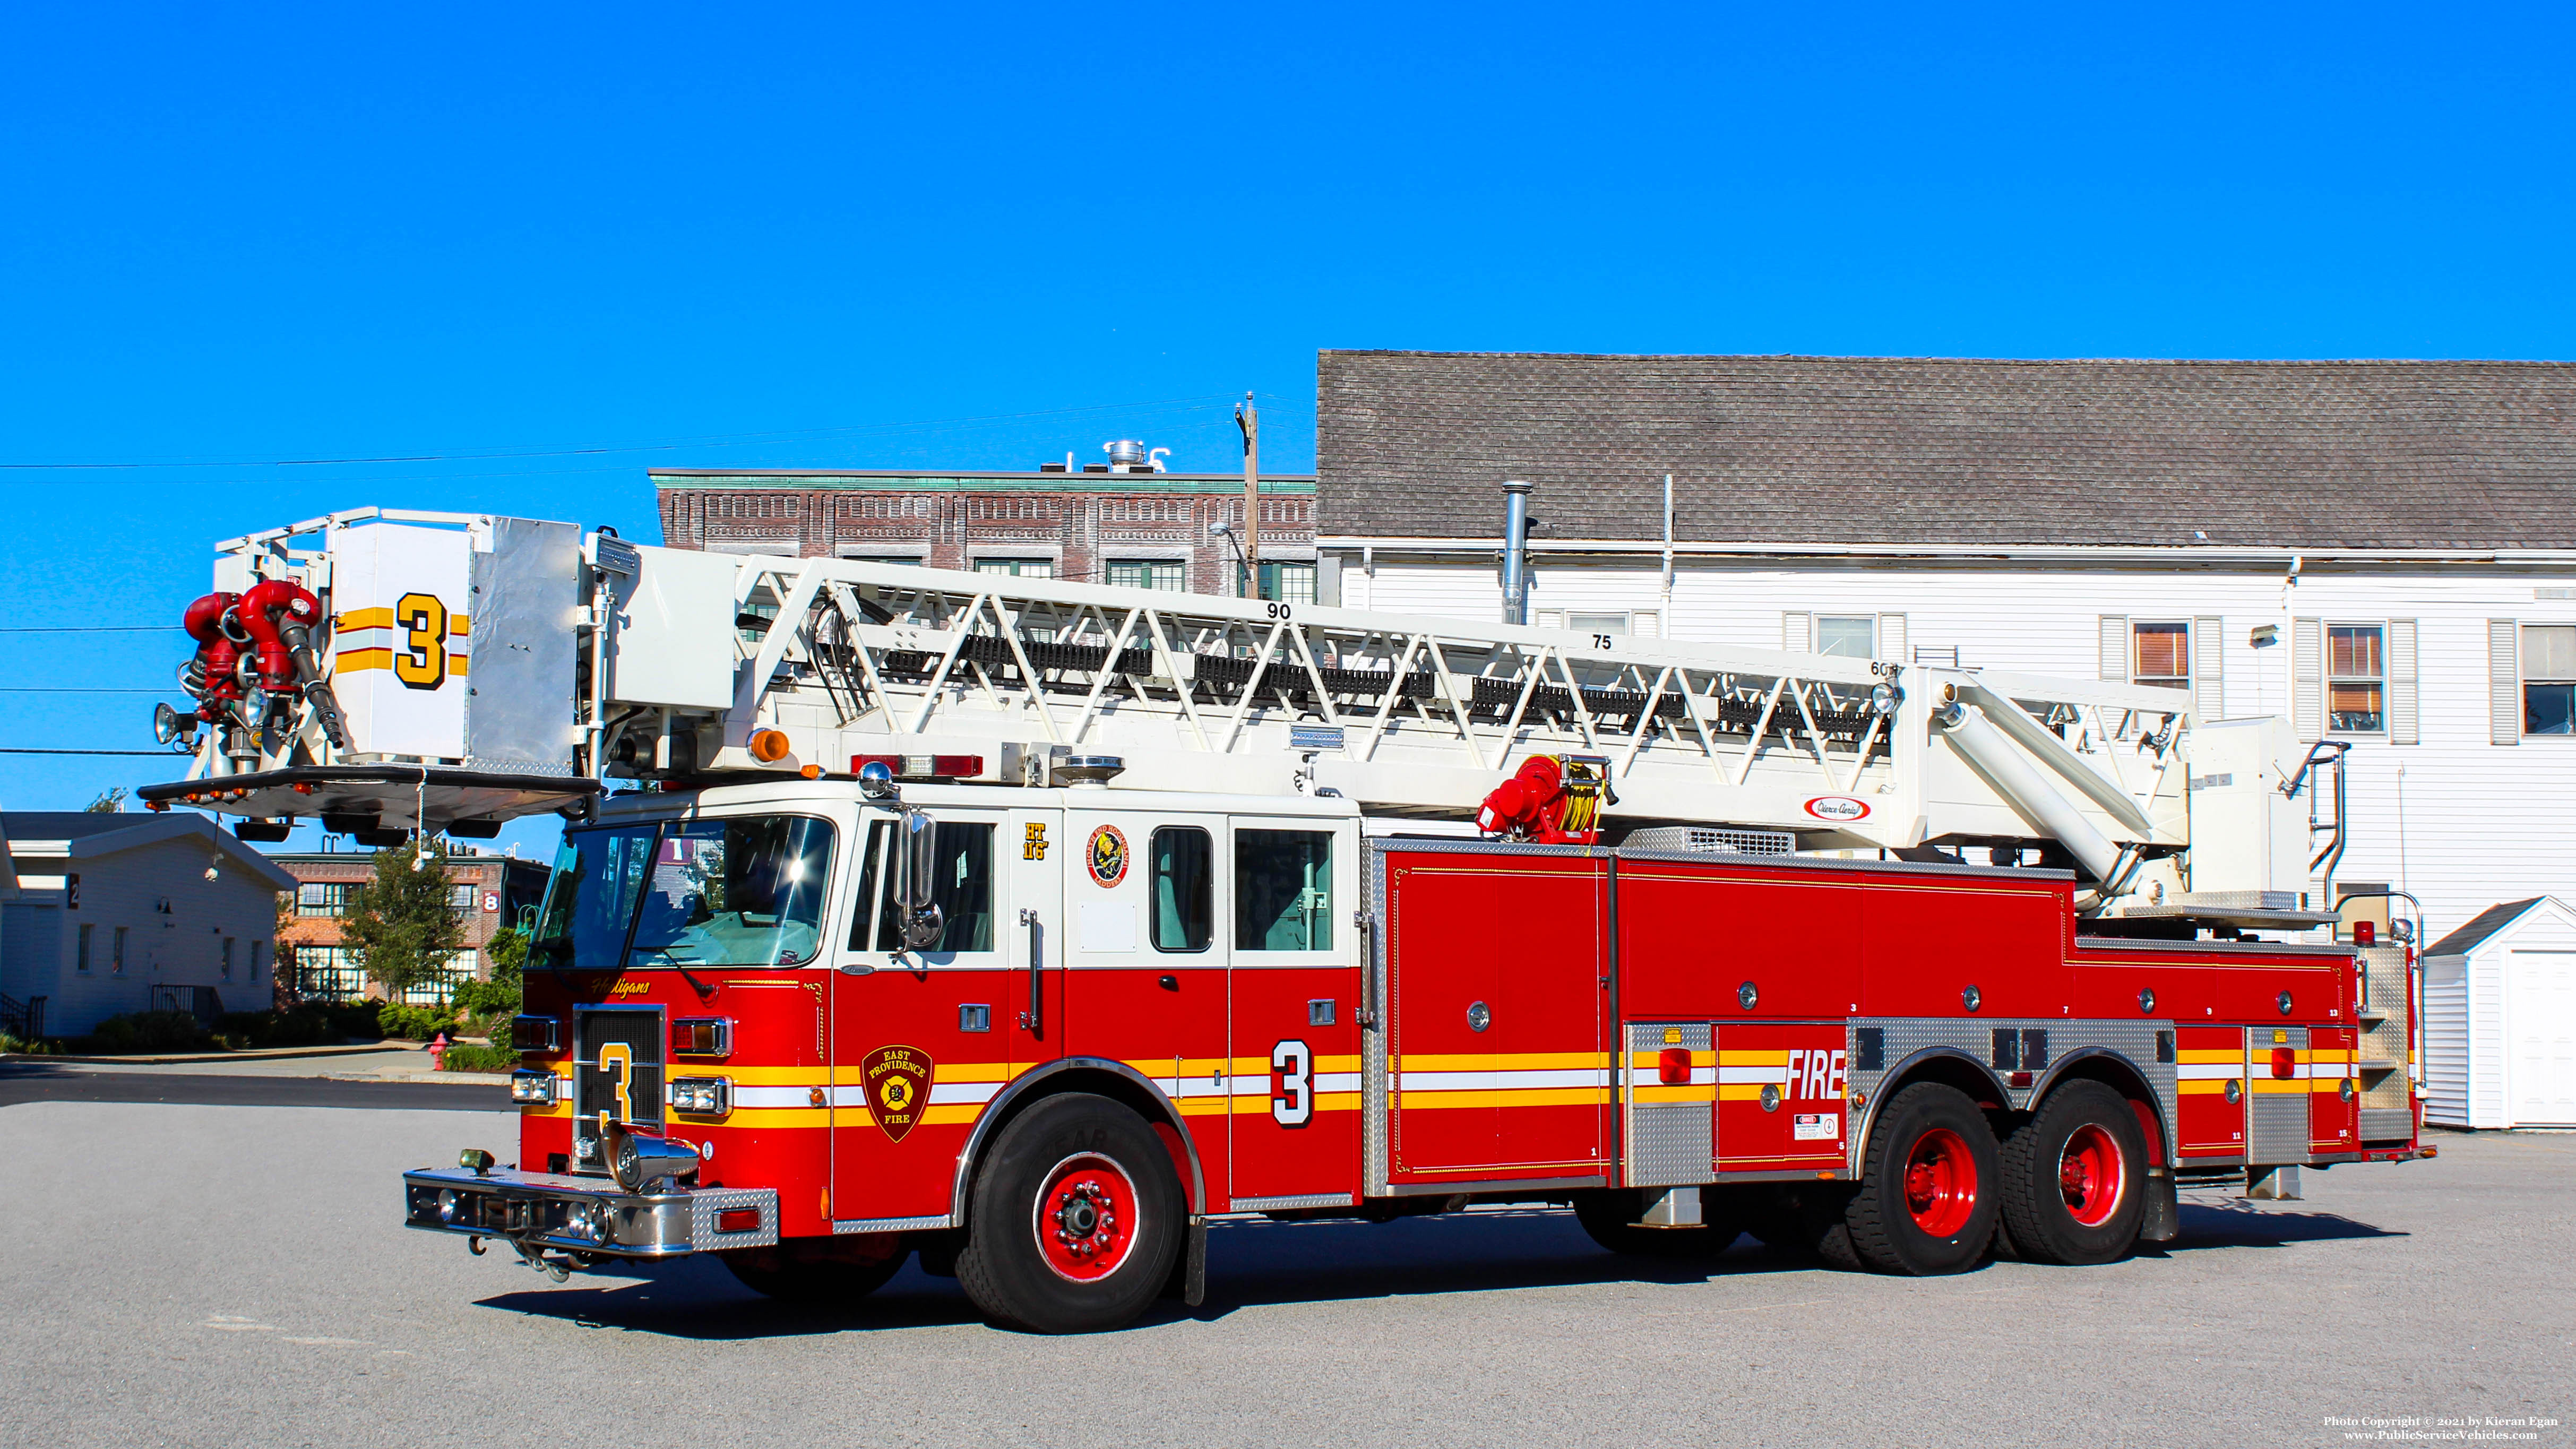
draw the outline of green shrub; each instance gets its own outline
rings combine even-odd
[[[466,980],[456,987],[450,1004],[459,1016],[481,1019],[504,1018],[518,1014],[521,1004],[521,992],[515,982]]]
[[[453,1027],[453,1018],[450,1013],[434,1008],[401,1004],[385,1004],[380,1010],[378,1020],[382,1035],[420,1041],[427,1040],[443,1027]]]
[[[93,1031],[88,1043],[92,1051],[102,1054],[132,1054],[202,1050],[211,1044],[206,1030],[191,1013],[172,1011],[121,1014],[101,1022]]]
[[[509,1072],[519,1065],[519,1057],[516,1052],[502,1047],[474,1045],[460,1042],[450,1046],[444,1054],[443,1069],[448,1071],[492,1073]]]
[[[386,1035],[380,1019],[382,1004],[371,1000],[326,1005],[320,1009],[329,1035],[364,1040],[378,1039]]]
[[[55,1043],[43,1040],[24,1041],[6,1033],[0,1033],[0,1054],[50,1055],[58,1053],[59,1049]]]
[[[274,1011],[226,1013],[216,1021],[217,1038],[233,1049],[261,1049],[323,1045],[333,1034],[322,1011],[309,1007],[283,1012]]]

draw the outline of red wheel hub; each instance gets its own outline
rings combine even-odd
[[[1085,1152],[1066,1158],[1049,1172],[1035,1206],[1033,1227],[1042,1258],[1056,1274],[1073,1282],[1093,1282],[1115,1273],[1130,1253],[1142,1220],[1140,1198],[1129,1176],[1113,1159]]]
[[[2069,1214],[2080,1224],[2091,1227],[2106,1223],[2119,1208],[2125,1188],[2124,1158],[2116,1139],[2097,1124],[2085,1123],[2070,1136],[2062,1152],[2058,1175],[2060,1189]]]
[[[1916,1226],[1931,1236],[1948,1238],[1964,1228],[1975,1211],[1979,1186],[1977,1166],[1965,1140],[1950,1129],[1935,1127],[1919,1136],[1907,1155],[1903,1176],[1906,1205]]]

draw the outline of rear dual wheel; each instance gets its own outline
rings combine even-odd
[[[2060,1087],[2002,1143],[2003,1213],[2014,1247],[2028,1259],[2066,1265],[2091,1265],[2114,1262],[2133,1251],[2145,1216],[2147,1146],[2143,1129],[2126,1098],[2106,1084],[2078,1080]]]
[[[1925,1082],[1904,1088],[1882,1108],[1870,1135],[1861,1182],[1844,1207],[1841,1223],[1828,1225],[1819,1246],[1825,1257],[1838,1265],[1916,1277],[1964,1272],[1980,1263],[1994,1234],[2000,1185],[1999,1148],[1983,1113],[1967,1095],[1948,1085]]]
[[[966,1246],[957,1258],[957,1276],[969,1298],[996,1323],[1042,1333],[1093,1332],[1124,1326],[1150,1306],[1169,1279],[1185,1238],[1187,1205],[1167,1148],[1141,1117],[1120,1104],[1089,1094],[1067,1093],[1034,1105],[1004,1128],[977,1177]]]

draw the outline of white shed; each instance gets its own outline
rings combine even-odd
[[[2482,1129],[2576,1125],[2576,911],[2551,895],[2497,904],[2432,945],[2424,955],[2424,1030],[2422,1042],[2427,1121]]]
[[[296,885],[293,877],[205,817],[191,813],[10,812],[0,818],[0,853],[9,856],[17,890],[0,898],[0,1031],[60,1037],[85,1034],[110,1015],[152,1010],[186,1010],[208,1018],[221,1011],[266,1009],[272,1002],[277,894]]]

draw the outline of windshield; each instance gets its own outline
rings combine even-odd
[[[830,876],[833,829],[827,821],[795,816],[759,816],[568,831],[558,854],[528,964],[539,969],[618,969],[661,966],[765,966],[802,963],[815,955]]]

